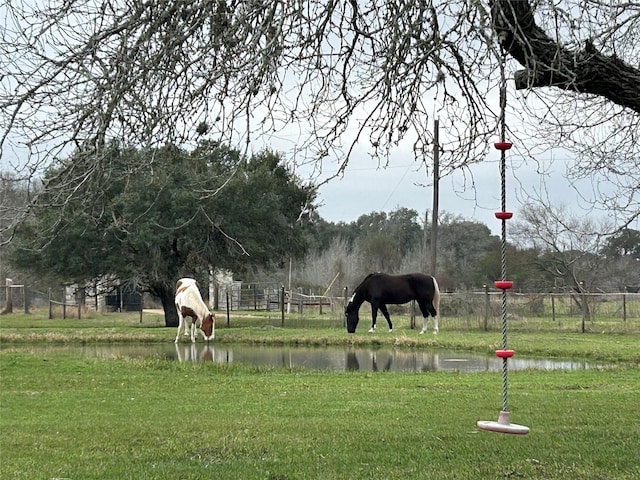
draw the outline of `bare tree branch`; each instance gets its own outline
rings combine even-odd
[[[429,165],[433,148],[432,119],[437,116],[446,135],[441,135],[440,166],[442,174],[485,160],[498,133],[500,68],[505,59],[501,44],[515,60],[507,63],[507,76],[516,61],[526,68],[526,74],[516,73],[519,89],[508,101],[509,134],[524,155],[534,158],[531,145],[565,149],[576,157],[576,176],[604,172],[621,193],[603,200],[607,208],[619,209],[629,217],[640,211],[639,143],[640,119],[637,66],[640,53],[640,1],[602,0],[388,0],[380,3],[357,0],[190,0],[16,0],[0,4],[0,160],[24,166],[28,175],[38,176],[43,168],[80,150],[99,155],[111,141],[138,148],[170,144],[189,147],[206,135],[208,139],[249,149],[284,137],[297,164],[313,164],[317,172],[340,175],[357,149],[366,152],[377,166],[386,167],[395,148],[408,146],[417,165]],[[99,189],[102,169],[97,164],[88,180]],[[73,166],[61,171],[73,175]]]
[[[509,54],[526,68],[515,73],[515,89],[528,89],[540,87],[557,87],[583,94],[589,94],[604,97],[619,105],[640,113],[640,69],[627,64],[615,55],[607,56],[597,51],[592,39],[587,39],[583,48],[572,50],[561,45],[536,24],[533,8],[528,0],[494,0],[491,9],[494,26],[501,44]]]

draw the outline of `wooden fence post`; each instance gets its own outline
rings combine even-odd
[[[25,314],[29,314],[29,292],[26,283],[23,287],[24,301],[24,312]]]
[[[346,308],[348,300],[348,288],[346,285],[343,290],[344,306]],[[346,316],[343,315],[343,327],[346,327]]]
[[[257,311],[257,287],[255,287],[252,289],[253,295],[253,301],[254,311]]]
[[[488,319],[490,315],[491,310],[490,301],[489,289],[488,285],[484,284],[485,296],[485,311],[483,327],[484,331],[488,331]]]
[[[5,313],[13,313],[12,292],[11,285],[12,287],[12,279],[8,278],[6,278],[6,306],[4,312]]]
[[[281,313],[281,326],[284,327],[285,323],[285,288],[283,284],[281,287],[281,296],[280,294],[281,299],[280,303]]]
[[[78,288],[75,293],[75,299],[77,306],[77,317],[79,321],[81,318],[82,295],[82,291]],[[123,297],[121,293],[121,305],[123,305]],[[122,312],[123,308],[121,307],[120,311]]]
[[[227,323],[227,327],[231,326],[230,325],[230,310],[229,299],[229,295],[228,286],[226,289],[226,303]]]

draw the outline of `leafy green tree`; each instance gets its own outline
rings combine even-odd
[[[514,288],[518,291],[549,291],[554,285],[553,279],[540,265],[539,250],[531,248],[520,249],[507,243],[506,254],[507,279],[514,282]],[[501,279],[501,250],[498,240],[495,247],[486,254],[479,260],[475,270],[476,285],[484,284],[492,286],[495,280]]]
[[[422,226],[419,222],[419,216],[417,210],[401,207],[389,213],[387,221],[387,227],[390,236],[396,244],[399,255],[403,256],[416,249],[423,243],[423,231]]]
[[[600,253],[606,258],[606,271],[604,275],[611,284],[611,288],[620,291],[636,291],[640,290],[640,269],[638,268],[640,263],[640,231],[628,228],[624,228],[612,236],[607,239]]]
[[[330,248],[336,238],[341,237],[346,238],[346,224],[342,222],[338,223],[329,222],[320,217],[318,213],[315,211],[310,213],[309,220],[305,226],[305,233],[308,239],[309,245],[309,249],[313,252],[319,253]]]
[[[26,210],[29,203],[29,186],[27,182],[14,173],[0,173],[0,280],[9,277],[14,277],[14,273],[4,259],[5,254],[9,251],[11,237],[9,228],[20,215]]]
[[[473,285],[479,280],[473,276],[479,261],[488,253],[499,250],[499,239],[491,234],[490,229],[485,225],[478,222],[460,219],[453,219],[440,226],[438,245],[439,264],[438,271],[454,279],[454,288],[462,288],[480,285]]]
[[[362,274],[379,271],[391,273],[395,273],[401,262],[401,256],[394,241],[388,236],[383,233],[378,233],[367,236],[360,245],[360,262],[359,269]]]
[[[105,155],[76,155],[46,172],[44,191],[33,206],[33,215],[16,230],[15,247],[12,259],[15,265],[51,275],[70,283],[93,284],[101,279],[119,278],[159,297],[163,305],[167,326],[177,326],[177,317],[173,303],[175,280],[186,275],[205,280],[211,269],[228,269],[241,274],[257,267],[278,264],[289,257],[304,255],[307,246],[303,231],[307,213],[314,208],[315,192],[311,186],[305,186],[283,165],[279,156],[267,150],[245,159],[238,151],[213,143],[203,143],[191,153],[172,146],[149,150],[137,150],[112,144]]]
[[[627,256],[636,260],[640,259],[640,231],[628,228],[624,228],[608,239],[605,244],[601,252],[608,257],[614,257]]]
[[[355,229],[358,233],[357,240],[354,247],[357,251],[359,262],[358,270],[362,276],[373,271],[382,271],[390,273],[397,272],[401,267],[403,257],[419,247],[423,239],[422,228],[417,222],[418,214],[414,209],[398,208],[388,214],[384,212],[373,212],[359,217],[355,223]]]

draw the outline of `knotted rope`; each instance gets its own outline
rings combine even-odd
[[[501,142],[506,142],[506,82],[505,67],[506,57],[503,51],[503,57],[500,63],[500,116]],[[501,183],[501,208],[502,212],[506,212],[506,149],[501,149],[500,169]],[[501,294],[502,346],[503,351],[507,349],[507,290],[503,289]],[[506,222],[503,218],[501,222],[501,280],[507,280],[506,247]],[[503,397],[503,402],[502,411],[508,412],[508,358],[504,357],[502,361]]]

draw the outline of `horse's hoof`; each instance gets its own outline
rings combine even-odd
[[[392,333],[393,331],[393,329],[391,329],[390,328],[389,333]]]
[[[427,332],[425,330],[421,330],[420,333],[421,335]]]
[[[435,335],[439,334],[438,333],[438,330],[434,330],[433,333]]]
[[[376,330],[372,328],[368,330],[368,333],[374,333],[375,331]]]

